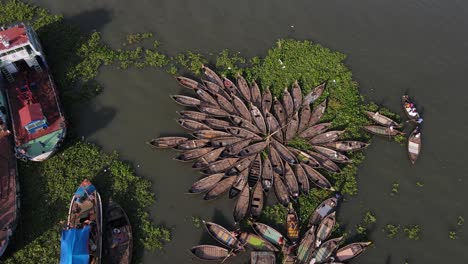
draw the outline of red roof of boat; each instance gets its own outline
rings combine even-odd
[[[42,106],[38,103],[34,103],[36,104],[27,105],[20,109],[19,112],[21,123],[23,127],[29,124],[30,122],[44,119],[44,116],[41,107]]]
[[[28,42],[29,41],[26,32],[26,28],[24,24],[19,24],[17,25],[9,28],[2,31],[0,31],[0,35],[6,39],[9,43],[9,47],[5,47],[3,43],[0,40],[0,51],[10,49],[14,47]]]

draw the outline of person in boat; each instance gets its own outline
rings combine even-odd
[[[418,127],[416,127],[414,134],[415,138],[419,138],[421,134],[419,125]]]
[[[419,124],[422,124],[423,120],[423,118],[419,117],[416,122]]]
[[[389,126],[390,131],[393,131],[394,130],[394,126],[392,125]]]
[[[416,108],[412,107],[408,113],[410,116],[414,117],[418,115],[417,110],[416,112]]]

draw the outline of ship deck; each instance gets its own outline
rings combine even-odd
[[[9,136],[0,138],[0,241],[4,239],[8,232],[2,230],[6,227],[11,224],[13,229],[15,227],[15,223],[17,215],[17,205],[16,194],[17,190],[16,179],[16,159],[12,150],[12,146]]]
[[[9,85],[7,89],[7,96],[11,111],[12,119],[13,131],[15,135],[15,146],[25,150],[28,156],[33,157],[51,151],[64,135],[63,133],[65,125],[64,118],[61,114],[61,110],[58,103],[54,84],[48,73],[44,68],[42,72],[38,72],[30,68],[24,67],[26,69],[21,69],[19,73],[15,74],[15,82]],[[23,107],[23,103],[19,98],[19,93],[16,89],[25,83],[29,84],[34,103],[40,103],[42,111],[46,118],[49,126],[32,134],[28,133],[24,127],[22,127],[19,114],[19,110]]]

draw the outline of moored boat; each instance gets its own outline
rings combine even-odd
[[[238,155],[241,157],[245,157],[249,156],[254,155],[262,151],[268,146],[269,142],[267,141],[262,141],[250,145],[244,148],[240,151]]]
[[[66,121],[60,103],[57,90],[46,61],[44,52],[40,44],[37,35],[31,26],[21,23],[8,27],[1,27],[0,32],[0,70],[3,74],[4,79],[0,77],[5,84],[2,88],[5,92],[8,103],[16,154],[18,158],[35,161],[44,161],[54,153],[65,137],[66,131]]]
[[[236,175],[243,171],[247,171],[244,173],[248,173],[248,169],[256,156],[248,156],[250,157],[243,158],[238,161],[227,171],[226,170],[226,175]]]
[[[342,239],[342,237],[337,238],[331,239],[323,243],[314,253],[312,259],[313,263],[322,263],[328,260],[333,253],[339,245],[339,244]]]
[[[250,203],[250,210],[251,214],[254,219],[258,218],[261,215],[264,203],[264,199],[263,188],[261,183],[256,183],[258,184],[254,187],[254,191]]]
[[[191,131],[205,130],[209,130],[212,128],[202,123],[190,119],[186,119],[182,118],[182,119],[177,120],[178,124],[184,128]]]
[[[310,166],[306,164],[301,164],[301,165],[305,171],[311,182],[318,187],[324,189],[333,190],[333,188],[330,182],[320,173],[316,170]]]
[[[271,135],[280,142],[283,142],[284,140],[284,135],[280,125],[278,121],[273,114],[272,114],[268,112],[265,115],[266,122],[268,126],[268,128],[270,135]]]
[[[263,165],[261,179],[262,186],[264,191],[267,192],[273,187],[273,169],[269,158],[267,157],[269,156],[265,156],[263,160]]]
[[[310,105],[306,105],[301,108],[299,118],[298,132],[300,133],[308,127],[311,113],[311,110]]]
[[[251,100],[251,94],[250,89],[246,81],[243,77],[241,74],[237,75],[237,82],[238,86],[237,86],[243,98],[248,102],[252,101]]]
[[[323,241],[326,241],[331,234],[333,230],[334,226],[336,222],[336,216],[335,212],[332,212],[323,219],[320,223],[317,229],[316,236],[316,247],[320,246]]]
[[[287,232],[287,237],[288,237],[290,241],[295,242],[299,239],[299,230],[300,232],[299,220],[297,214],[292,206],[291,202],[288,206],[288,211],[286,220]]]
[[[208,165],[202,172],[206,174],[210,174],[219,173],[223,172],[234,165],[238,160],[238,158],[226,158],[228,159],[224,159],[216,161]]]
[[[191,193],[199,193],[203,192],[208,191],[212,188],[224,177],[224,173],[219,173],[217,174],[213,174],[205,177],[199,180],[192,185],[189,191]]]
[[[283,94],[282,98],[283,104],[286,114],[287,119],[288,119],[293,115],[294,109],[294,103],[292,97],[287,88],[285,88],[283,92]]]
[[[236,181],[236,177],[227,177],[216,183],[213,188],[212,188],[205,194],[204,199],[205,200],[211,200],[216,198],[220,196],[226,192],[234,183]]]
[[[192,97],[181,95],[172,95],[171,98],[178,104],[183,106],[192,107],[196,107],[200,105],[201,104],[201,100]]]
[[[351,151],[360,150],[368,147],[370,145],[368,144],[363,142],[355,141],[335,141],[337,142],[333,142],[322,144],[323,146],[334,149],[338,151]]]
[[[263,134],[266,134],[267,132],[267,128],[265,120],[259,109],[252,103],[250,103],[250,106],[252,118],[254,123]]]
[[[279,142],[273,139],[271,141],[271,145],[275,148],[278,154],[286,163],[293,164],[297,164],[298,162],[294,154],[290,152],[290,151],[286,146]]]
[[[131,264],[133,245],[133,237],[132,228],[128,217],[124,210],[116,203],[111,201],[106,211],[105,226],[105,235],[107,246],[105,249],[105,254],[106,258],[105,263],[116,264]]]
[[[291,93],[294,105],[294,111],[298,112],[302,106],[302,92],[299,84],[297,80],[292,85]]]
[[[251,164],[249,169],[248,182],[249,186],[252,187],[256,186],[258,181],[261,176],[262,172],[262,162],[261,155],[259,154],[257,154],[255,158]]]
[[[299,196],[299,191],[300,193],[299,187],[296,176],[295,176],[293,171],[291,167],[288,163],[285,163],[284,166],[284,173],[283,177],[290,195],[293,199],[297,199]]]
[[[211,245],[197,245],[199,246],[192,247],[190,251],[196,257],[201,260],[206,261],[222,261],[235,254],[226,249],[222,247]]]
[[[191,119],[197,121],[204,121],[208,116],[208,114],[195,111],[179,111],[181,112],[177,112],[180,116],[187,119]]]
[[[210,140],[206,139],[196,139],[192,140],[188,140],[178,144],[176,147],[177,150],[183,150],[181,151],[205,147],[209,145],[210,144]]]
[[[304,97],[303,101],[303,105],[306,105],[311,104],[317,100],[323,93],[326,87],[326,82],[323,83],[312,89],[312,91]]]
[[[298,184],[301,192],[306,194],[309,192],[310,188],[310,184],[306,173],[302,166],[299,164],[295,165],[294,164],[295,175],[297,179]]]
[[[197,169],[204,168],[208,166],[211,163],[215,161],[219,158],[221,154],[224,150],[226,148],[222,147],[213,150],[205,154],[199,158],[198,159],[192,166],[192,168]]]
[[[229,133],[234,136],[248,139],[261,140],[262,138],[256,134],[252,132],[242,128],[236,127],[227,127],[226,130]]]
[[[263,93],[262,96],[262,105],[261,109],[262,109],[264,115],[268,112],[272,111],[271,110],[272,104],[272,96],[271,92],[269,88],[265,88]]]
[[[311,151],[307,151],[307,153],[317,161],[318,161],[321,166],[325,169],[330,172],[336,173],[340,173],[341,171],[341,169],[331,160],[326,156],[320,153]]]
[[[207,231],[215,240],[224,245],[234,250],[235,251],[244,251],[244,247],[240,241],[239,241],[233,233],[229,231],[225,228],[215,223],[211,222],[207,222],[203,220],[203,223]]]
[[[373,134],[384,136],[389,136],[389,137],[398,135],[403,133],[393,128],[389,127],[379,126],[373,125],[369,125],[367,126],[363,126],[363,129]]]
[[[249,210],[249,207],[250,189],[248,185],[245,185],[240,194],[235,206],[233,216],[234,216],[234,220],[235,222],[239,222],[245,218]]]
[[[335,254],[335,259],[338,261],[347,261],[358,256],[359,255],[364,252],[364,250],[372,244],[372,242],[359,242],[355,243],[349,244],[341,248],[339,248]]]
[[[214,150],[214,148],[210,147],[206,147],[204,148],[200,148],[188,150],[183,151],[183,152],[174,158],[175,159],[181,161],[190,161],[196,159],[197,159],[210,152]]]
[[[216,129],[223,129],[228,126],[230,126],[230,122],[224,120],[213,118],[208,118],[204,121],[206,125],[207,125],[211,128]]]
[[[259,251],[252,251],[251,254],[250,260],[250,264],[276,264],[276,258],[275,253],[271,252]]]
[[[313,226],[307,230],[302,239],[297,250],[297,258],[298,264],[304,264],[309,263],[310,260],[316,248],[315,245],[315,226]]]
[[[265,224],[259,222],[255,222],[251,224],[253,229],[256,233],[275,245],[280,247],[284,245],[287,242],[285,237],[279,232],[273,228]]]
[[[335,162],[342,163],[350,163],[353,161],[343,154],[337,151],[321,146],[313,145],[313,148],[320,153],[324,155],[331,160]]]
[[[260,110],[262,107],[262,102],[261,93],[260,89],[258,85],[255,81],[253,81],[251,87],[250,85],[251,95],[252,96],[251,100],[255,106],[259,108]]]
[[[212,70],[206,66],[204,65],[201,66],[202,70],[207,78],[214,83],[215,83],[221,87],[223,87],[224,84],[221,78]]]
[[[181,85],[186,88],[190,89],[194,90],[192,89],[200,88],[200,86],[201,84],[194,80],[186,77],[181,76],[177,76],[176,79],[179,83]]]
[[[329,131],[316,136],[309,140],[309,143],[312,144],[323,144],[335,141],[346,131],[343,130],[339,130],[341,131]]]
[[[285,126],[287,121],[287,117],[284,106],[282,104],[275,96],[273,103],[273,112],[277,119],[281,127]]]
[[[222,137],[212,138],[210,141],[211,145],[214,147],[223,147],[228,146],[237,142],[244,140],[244,138],[229,136],[227,137]]]
[[[410,135],[408,139],[408,147],[407,145],[409,158],[413,165],[416,161],[420,153],[422,144],[421,143],[421,135],[420,128],[416,127]]]
[[[244,190],[247,185],[248,170],[246,169],[242,171],[236,176],[236,180],[229,191],[229,198],[231,199],[235,197],[243,190]],[[248,205],[248,199],[247,201],[247,207]]]
[[[390,118],[383,115],[378,112],[364,111],[367,116],[373,121],[379,125],[385,126],[390,127],[388,126],[401,127],[397,122]]]
[[[252,121],[251,113],[243,101],[238,97],[234,95],[231,97],[233,97],[232,102],[237,111],[240,115],[240,116],[248,121]]]
[[[403,95],[402,98],[402,106],[405,113],[407,117],[411,120],[416,120],[420,118],[420,115],[416,108],[415,104],[414,103],[409,97],[408,95]]]
[[[331,123],[322,123],[320,124],[314,125],[309,127],[299,134],[299,136],[303,138],[308,139],[312,138],[326,131],[331,125]]]
[[[200,130],[193,133],[192,132],[193,136],[199,139],[212,139],[220,137],[227,137],[232,135],[226,132],[215,130]]]
[[[159,138],[153,139],[149,142],[148,143],[152,146],[158,148],[172,148],[176,147],[180,144],[185,142],[189,139],[185,137],[161,137]]]
[[[95,187],[89,180],[85,179],[80,185],[72,197],[68,214],[67,227],[62,231],[60,264],[74,263],[74,258],[79,257],[82,261],[81,263],[97,264],[101,263],[102,239],[102,205],[100,196]]]
[[[241,241],[241,243],[246,245],[254,250],[259,251],[270,251],[274,252],[278,251],[278,249],[268,241],[257,235],[250,233],[246,232],[242,232],[239,236],[239,241]]]
[[[274,178],[273,182],[275,194],[278,201],[278,202],[284,206],[287,206],[290,202],[290,201],[287,188],[286,186],[281,179],[279,175],[275,172],[273,172]]]
[[[315,107],[311,112],[309,121],[308,125],[311,126],[312,126],[318,123],[321,119],[325,113],[327,105],[327,100],[324,100],[324,101]]]
[[[252,123],[246,119],[243,118],[238,116],[231,116],[230,118],[233,124],[250,131],[254,133],[261,133],[261,131]],[[225,127],[227,127],[226,125]]]
[[[312,214],[309,219],[308,226],[317,225],[328,215],[336,210],[338,204],[338,200],[337,197],[331,197],[322,202],[314,211]]]
[[[293,139],[297,133],[299,124],[299,119],[297,111],[296,113],[294,113],[290,119],[288,126],[285,129],[285,141],[289,141]]]

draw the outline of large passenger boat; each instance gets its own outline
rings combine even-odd
[[[19,188],[17,174],[16,158],[13,151],[11,139],[9,135],[9,131],[6,125],[8,122],[8,116],[7,107],[4,96],[2,95],[0,90],[0,256],[2,256],[9,244],[10,239],[17,224],[19,208]]]
[[[43,161],[52,155],[66,135],[66,125],[54,82],[50,74],[43,50],[35,31],[28,25],[20,23],[12,26],[0,28],[0,68],[3,86],[10,112],[16,157],[24,160]]]

